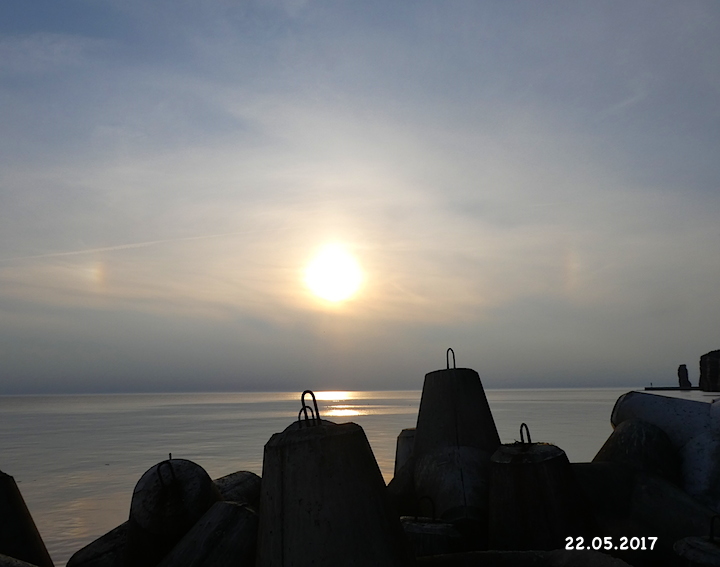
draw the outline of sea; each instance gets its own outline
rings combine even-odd
[[[0,470],[14,477],[56,567],[63,567],[72,554],[127,519],[134,486],[147,469],[168,457],[190,459],[203,467],[213,479],[241,470],[262,474],[263,447],[271,436],[299,418],[300,392],[197,393],[0,396]],[[520,439],[520,425],[526,422],[533,441],[551,442],[564,450],[571,462],[590,462],[611,433],[610,415],[617,397],[635,388],[622,388],[560,389],[487,389],[486,394],[502,443],[510,443]],[[355,422],[364,429],[386,483],[392,479],[397,436],[404,429],[416,426],[421,391],[366,391],[316,392],[321,417],[338,423]]]

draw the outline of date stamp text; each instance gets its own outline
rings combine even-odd
[[[565,538],[566,543],[565,550],[594,550],[598,551],[605,550],[630,550],[634,551],[639,550],[653,550],[658,538],[650,536],[634,537],[621,536],[618,542],[609,536],[588,538],[587,542],[584,537],[578,536],[575,537],[569,536]]]

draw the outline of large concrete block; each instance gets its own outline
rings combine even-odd
[[[160,567],[253,567],[255,563],[255,554],[258,526],[258,515],[248,507],[232,502],[217,502],[203,515],[157,566]]]
[[[337,424],[326,423],[302,428],[298,421],[281,433],[273,435],[265,446],[263,466],[257,558],[256,567],[396,567],[409,565],[410,553],[396,510],[392,506],[381,474],[363,430],[356,423]]]
[[[152,467],[140,478],[133,492],[124,557],[125,567],[150,567],[156,565],[214,503],[221,500],[220,493],[204,469],[192,461],[181,459],[173,459],[159,463]]]
[[[638,419],[628,419],[618,425],[594,458],[592,462],[615,462],[624,464],[636,470],[642,471],[661,476],[676,484],[681,484],[680,465],[680,457],[666,433],[660,428],[648,422]]]
[[[40,567],[53,567],[53,563],[28,509],[13,477],[0,471],[0,553],[34,564]]]

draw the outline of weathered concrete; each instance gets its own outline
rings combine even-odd
[[[566,537],[589,534],[594,523],[564,451],[554,445],[535,443],[516,443],[502,446],[491,456],[490,471],[489,525],[488,548],[495,550],[548,550],[564,548]]]
[[[0,567],[38,567],[38,566],[6,555],[0,554]]]
[[[640,536],[658,537],[654,551],[611,551],[615,555],[637,567],[673,567],[678,563],[673,548],[673,543],[685,537],[706,533],[714,512],[691,497],[675,485],[660,477],[636,471],[623,464],[611,462],[595,462],[591,463],[579,463],[571,465],[586,498],[595,514],[599,529],[594,535],[613,537],[614,541],[619,542],[621,537]]]
[[[250,567],[255,565],[255,554],[258,526],[258,518],[256,513],[246,506],[231,502],[217,502],[203,515],[158,565],[158,567]]]
[[[640,419],[656,426],[663,430],[669,437],[674,447],[678,450],[692,438],[701,433],[717,426],[720,422],[720,405],[708,402],[663,396],[656,394],[640,392],[628,392],[618,398],[612,411],[611,420],[613,427],[617,427],[622,422],[629,419]]]
[[[617,558],[595,551],[571,551],[560,549],[549,551],[482,551],[418,558],[417,562],[418,566],[457,567],[634,567],[630,564]]]
[[[442,522],[429,518],[409,517],[400,517],[403,529],[416,557],[446,554],[460,551],[461,541],[461,535],[452,523]]]
[[[409,564],[410,553],[397,513],[392,506],[381,474],[363,430],[355,423],[335,425],[324,421],[322,425],[299,428],[297,422],[281,433],[273,435],[265,446],[263,466],[257,557],[256,567],[367,567],[404,566]]]
[[[121,564],[127,537],[128,522],[123,523],[74,553],[66,564],[66,567],[117,567]]]
[[[699,385],[701,390],[706,391],[720,391],[720,350],[715,350],[702,355],[700,359],[700,372]]]
[[[694,437],[681,448],[683,489],[689,494],[716,511],[720,513],[720,432],[712,430],[702,432]]]
[[[594,458],[592,462],[618,462],[637,470],[659,475],[676,484],[681,484],[680,465],[680,458],[666,433],[658,427],[648,422],[638,419],[628,419],[618,425]]]
[[[714,539],[712,540],[708,537],[688,537],[680,540],[674,544],[674,549],[677,555],[682,558],[686,567],[720,567],[720,539]]]
[[[468,368],[453,368],[428,373],[425,377],[418,416],[414,448],[414,454],[419,457],[426,454],[432,454],[451,446],[460,447],[474,447],[491,455],[501,443],[478,372]]]
[[[40,567],[53,567],[53,563],[28,509],[13,477],[0,471],[0,553],[34,564]]]
[[[132,496],[124,558],[125,567],[148,567],[156,565],[214,503],[221,499],[220,493],[204,469],[192,461],[181,459],[172,459],[153,466],[138,481]]]
[[[487,517],[488,482],[490,459],[489,454],[474,447],[462,447],[450,446],[431,454],[426,454],[417,457],[414,474],[415,493],[420,514],[451,522],[467,520],[486,526]]]
[[[408,461],[413,456],[415,434],[416,430],[415,428],[408,428],[402,430],[397,439],[396,446],[396,454],[394,468],[394,474],[396,477],[400,470]]]
[[[218,489],[223,500],[242,504],[246,504],[255,510],[258,510],[259,505],[261,486],[261,479],[257,474],[247,471],[239,471],[214,480],[213,482]]]
[[[413,516],[419,514],[417,499],[415,493],[415,482],[414,478],[415,466],[415,460],[412,456],[401,468],[395,475],[388,485],[387,489],[393,504],[393,505],[400,515],[407,516]]]

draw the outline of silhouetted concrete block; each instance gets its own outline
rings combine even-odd
[[[158,567],[252,567],[255,563],[255,553],[258,529],[258,518],[256,513],[246,506],[231,502],[217,502],[203,515],[158,565]]]
[[[204,469],[192,461],[181,459],[172,459],[160,463],[150,468],[137,483],[132,496],[124,558],[125,567],[150,567],[156,565],[214,503],[221,499],[220,493]]]
[[[28,509],[13,477],[0,471],[0,553],[34,564],[40,567],[53,567],[53,563]]]

